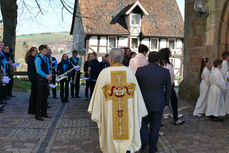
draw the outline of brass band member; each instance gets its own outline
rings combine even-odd
[[[62,103],[70,102],[68,101],[69,91],[69,85],[70,77],[70,73],[66,74],[68,75],[68,77],[64,79],[63,78],[60,82],[60,95]],[[57,72],[58,75],[60,75],[64,73],[69,70],[70,70],[70,62],[69,62],[67,54],[63,54],[61,61],[58,65]]]
[[[43,120],[42,117],[44,117],[49,118],[49,116],[47,114],[47,96],[49,91],[48,82],[52,80],[52,76],[50,72],[50,68],[48,63],[49,61],[47,57],[46,56],[47,52],[47,48],[45,45],[41,45],[39,48],[40,54],[37,55],[35,61],[36,70],[38,75],[37,76],[37,90],[36,109],[36,119],[39,120]]]
[[[27,52],[25,58],[25,62],[26,62],[28,66],[27,67],[28,76],[29,80],[31,83],[31,92],[29,101],[29,105],[28,114],[36,114],[36,102],[37,88],[36,81],[37,75],[34,61],[35,61],[36,56],[38,51],[36,47],[31,47]]]
[[[52,79],[51,83],[55,85],[56,83],[56,74],[57,66],[58,66],[56,58],[52,56],[52,50],[50,49],[48,49],[47,54],[47,58],[48,56],[49,60],[52,70]],[[57,99],[56,94],[56,88],[52,88],[52,92],[54,100],[55,99]]]
[[[76,98],[82,98],[79,96],[80,84],[80,74],[81,76],[80,70],[73,70],[71,73],[71,95],[73,99],[75,95]],[[82,64],[80,63],[80,59],[76,56],[78,55],[77,51],[74,50],[72,53],[72,58],[71,56],[70,61],[71,67],[78,65]]]
[[[13,77],[15,69],[16,68],[13,68],[12,64],[16,62],[15,61],[13,55],[11,54],[9,46],[6,45],[4,48],[4,55],[7,61],[7,66],[8,64],[6,72],[10,79],[11,79],[9,83],[9,84],[6,85],[6,88],[5,93],[8,100],[10,97],[14,97],[12,95],[13,81],[14,81]]]

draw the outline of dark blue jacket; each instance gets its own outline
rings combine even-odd
[[[64,73],[69,70],[70,70],[71,66],[70,67],[70,63],[67,59],[67,61],[62,60],[58,65],[57,72],[58,75],[60,75]],[[69,77],[71,73],[68,73],[68,75]],[[65,70],[64,68],[65,66]]]
[[[88,68],[90,65],[90,61],[86,61],[84,65],[84,69],[85,75],[84,76],[85,78],[89,78],[88,69]]]
[[[28,59],[28,64],[27,62],[28,66],[27,68],[28,76],[30,81],[35,81],[37,76],[36,69],[34,61],[35,61],[35,56],[30,55]]]
[[[156,64],[149,64],[149,65],[142,67],[138,68],[136,72],[136,77],[140,87],[146,106],[146,107],[149,112],[152,111],[161,111],[164,109],[165,105],[169,105],[169,102],[171,94],[171,81],[170,77],[169,70],[163,68]]]
[[[98,77],[100,72],[102,71],[103,67],[100,62],[96,59],[94,61],[93,59],[90,63],[91,70],[90,73],[90,80],[92,81],[96,81]]]

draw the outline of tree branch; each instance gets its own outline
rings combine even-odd
[[[35,0],[37,7],[38,5],[39,11],[36,16],[38,16],[38,15],[40,12],[43,16],[43,12],[40,6],[40,5],[37,0]]]

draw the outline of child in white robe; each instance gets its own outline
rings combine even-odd
[[[229,72],[229,52],[223,52],[222,56],[223,60],[222,67],[220,71],[222,74],[224,78],[224,79],[228,85],[229,74],[228,76]],[[225,94],[225,113],[228,114],[229,114],[229,92],[228,90]]]
[[[209,59],[207,58],[202,58],[201,62],[200,75],[200,76],[202,80],[200,86],[200,95],[197,101],[194,112],[193,111],[193,116],[195,116],[199,117],[203,115],[206,111],[206,107],[207,103],[209,90],[210,84],[210,74],[211,76],[209,69],[208,70],[209,63]]]
[[[226,92],[226,88],[225,81],[220,71],[220,70],[222,66],[222,61],[220,60],[215,60],[214,63],[215,70],[211,73],[211,84],[208,96],[208,100],[207,104],[206,111],[205,115],[210,117],[213,121],[222,121],[222,119],[218,117],[221,116],[225,116],[225,104],[224,93]]]

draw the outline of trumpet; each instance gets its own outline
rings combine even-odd
[[[73,68],[60,75],[57,76],[56,81],[58,82],[69,77],[67,75],[69,72],[70,74],[72,70],[73,71],[75,69],[75,65]]]

